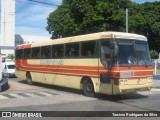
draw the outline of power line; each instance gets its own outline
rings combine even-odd
[[[29,1],[42,4],[50,5],[57,6],[58,8],[59,5],[52,4],[50,3],[42,2],[34,0],[26,0]]]
[[[29,2],[41,4],[46,5],[52,6],[56,6],[57,7],[61,5],[58,5],[50,3],[43,2],[35,0],[26,0]],[[15,1],[17,2],[26,3],[26,2],[21,1],[17,0]],[[29,4],[29,3],[28,2],[28,4]]]

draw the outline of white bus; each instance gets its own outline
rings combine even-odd
[[[22,79],[27,79],[28,84],[32,84],[33,81],[48,84],[78,89],[81,89],[86,96],[93,96],[97,93],[112,95],[124,94],[129,92],[150,90],[152,86],[153,73],[153,69],[150,58],[148,45],[146,37],[140,35],[128,33],[116,32],[98,32],[100,33],[89,34],[58,39],[48,41],[40,43],[26,44],[17,46],[15,51],[16,55],[16,76]]]

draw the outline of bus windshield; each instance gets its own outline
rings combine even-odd
[[[142,66],[146,65],[144,66],[149,66],[151,65],[151,61],[149,53],[148,45],[146,41],[130,40],[117,40],[118,50],[117,56],[116,56],[115,60],[115,64],[118,66]]]

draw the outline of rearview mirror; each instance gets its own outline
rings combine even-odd
[[[114,51],[114,57],[116,57],[118,53],[118,46],[116,41],[114,40],[111,44],[111,49],[115,50]]]

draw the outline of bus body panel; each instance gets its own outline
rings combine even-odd
[[[152,83],[153,68],[150,66],[125,66],[127,67],[119,66],[113,66],[108,68],[101,63],[100,59],[100,55],[92,58],[87,57],[87,58],[78,56],[78,58],[74,57],[67,58],[66,56],[63,58],[57,59],[59,58],[45,59],[25,59],[21,58],[16,60],[16,76],[22,79],[26,79],[27,72],[30,72],[33,81],[48,84],[61,86],[73,88],[78,89],[82,89],[82,80],[85,76],[89,77],[93,84],[95,93],[99,93],[112,95],[121,94],[142,90],[150,90]],[[145,36],[135,34],[118,32],[102,32],[98,33],[71,37],[58,39],[45,42],[22,45],[16,47],[16,50],[31,49],[36,47],[51,46],[57,45],[61,44],[62,45],[70,43],[94,41],[96,40],[98,42],[102,40],[108,40],[115,41],[115,39],[122,39],[131,40],[144,41],[146,42],[147,40]],[[103,75],[106,79],[107,77],[107,81],[103,82],[101,78]]]
[[[23,76],[28,72],[24,72],[22,75],[20,71],[21,70],[30,72],[32,77],[32,81],[37,82],[48,84],[61,86],[74,88],[79,89],[81,89],[81,79],[86,76],[90,77],[93,83],[95,90],[95,92],[99,92],[99,79],[98,75],[99,71],[98,64],[98,59],[93,58],[91,59],[67,59],[51,59],[33,60],[22,60],[18,61],[17,59],[17,66],[20,69],[18,70],[16,70],[17,76],[18,77],[23,79],[27,79]]]

